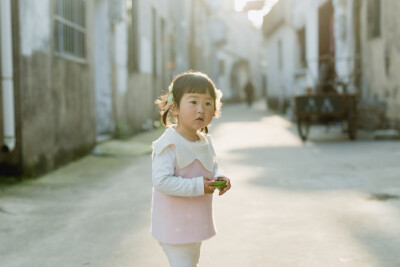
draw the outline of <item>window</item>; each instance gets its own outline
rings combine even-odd
[[[54,0],[54,50],[57,55],[67,58],[79,60],[80,61],[85,59],[86,55],[86,4],[86,0]]]
[[[305,27],[304,27],[297,31],[297,36],[299,47],[299,58],[300,66],[303,68],[307,66],[306,61],[306,55],[305,38]]]
[[[369,0],[368,3],[368,36],[369,38],[373,38],[380,37],[381,35],[381,1],[379,0]]]

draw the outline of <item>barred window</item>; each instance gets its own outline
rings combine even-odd
[[[54,0],[54,50],[56,55],[71,59],[79,60],[80,61],[85,60],[86,54],[86,0]]]

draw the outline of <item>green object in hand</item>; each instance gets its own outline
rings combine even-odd
[[[215,181],[214,183],[214,187],[219,188],[223,188],[227,187],[226,182],[227,181]]]

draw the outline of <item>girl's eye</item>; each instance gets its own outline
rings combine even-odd
[[[189,103],[193,104],[197,104],[197,102],[196,101],[192,101]]]
[[[206,102],[207,107],[208,106],[211,106],[213,104],[210,102]]]

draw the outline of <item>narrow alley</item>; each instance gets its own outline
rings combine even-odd
[[[319,266],[384,267],[399,266],[400,234],[400,165],[400,143],[396,141],[376,141],[367,133],[360,132],[358,140],[350,141],[340,128],[331,127],[328,133],[323,126],[312,126],[309,142],[302,143],[297,134],[294,123],[282,116],[265,110],[263,103],[259,102],[250,109],[244,104],[229,104],[223,108],[222,117],[213,121],[211,130],[221,165],[232,181],[232,189],[222,197],[214,196],[214,209],[218,235],[203,243],[199,267],[233,267],[237,266],[268,267]],[[106,267],[160,267],[168,265],[165,255],[150,233],[151,179],[150,143],[163,132],[159,130],[138,135],[127,141],[111,141],[101,144],[94,154],[69,164],[40,178],[2,189],[0,193],[0,266],[11,267],[60,267],[83,266]]]

